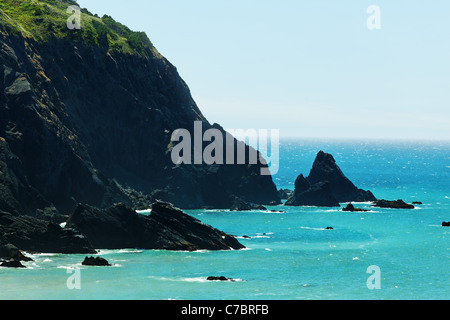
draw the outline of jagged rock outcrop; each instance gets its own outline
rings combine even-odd
[[[294,194],[286,201],[285,205],[290,206],[309,206],[332,207],[336,207],[340,206],[332,191],[329,181],[315,183],[317,184],[310,185],[307,179],[301,174],[296,180]]]
[[[334,158],[331,154],[320,151],[317,155],[309,175],[307,178],[310,184],[314,184],[318,182],[328,181],[334,195],[339,202],[356,202],[375,201],[376,199],[372,192],[357,188],[343,173],[337,164]]]
[[[17,247],[9,243],[4,243],[5,240],[0,237],[0,267],[15,268],[22,268],[26,267],[20,261],[32,261],[32,259],[23,254]]]
[[[281,200],[286,200],[291,196],[293,195],[293,190],[285,189],[279,189],[278,192],[279,196]]]
[[[233,201],[230,211],[242,211],[261,210],[266,210],[268,209],[264,206],[246,202],[241,199],[236,197]]]
[[[108,249],[131,248],[192,251],[199,250],[221,250],[240,249],[245,248],[235,238],[201,222],[167,202],[158,201],[152,204],[151,214],[148,216],[140,214],[123,204],[118,204],[106,209],[102,210],[85,205],[79,205],[68,221],[66,227],[77,229],[86,236],[96,249]]]
[[[6,212],[0,211],[0,239],[7,244],[11,244],[23,251],[50,253],[63,253],[67,254],[84,253],[94,253],[96,252],[86,237],[75,230],[68,228],[63,228],[56,224],[31,217],[22,215],[14,215]],[[20,258],[21,256],[16,252],[17,257],[12,258]],[[22,258],[19,260],[26,260]]]
[[[29,257],[25,256],[17,247],[9,243],[2,243],[2,241],[0,238],[0,260],[5,260],[28,261],[32,261],[33,260]]]
[[[331,206],[329,207],[340,206],[339,202],[354,202],[375,201],[376,199],[372,192],[363,190],[356,187],[343,173],[337,164],[333,156],[330,154],[320,151],[317,155],[309,175],[305,178],[302,173],[296,180],[294,194],[287,200],[286,205],[297,206],[307,205],[316,206]]]
[[[0,267],[15,268],[26,268],[20,261],[32,261],[32,259],[23,254],[17,247],[9,243],[4,243],[4,239],[0,238]]]
[[[90,256],[92,257],[85,257],[84,261],[83,259],[82,265],[89,266],[111,266],[111,264],[105,259],[101,257],[96,257]]]

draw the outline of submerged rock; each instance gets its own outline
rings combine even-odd
[[[404,209],[414,209],[415,207],[414,205],[410,204],[407,203],[402,200],[401,199],[392,201],[391,200],[387,200],[381,199],[383,200],[379,200],[375,201],[373,205],[371,206],[385,208]]]
[[[152,204],[151,214],[147,216],[139,214],[123,204],[116,204],[108,209],[102,210],[85,205],[79,205],[68,221],[67,226],[78,230],[87,236],[95,248],[108,249],[138,248],[145,249],[178,250],[186,251],[205,250],[220,250],[241,249],[246,248],[234,237],[203,223],[167,202],[158,201]]]

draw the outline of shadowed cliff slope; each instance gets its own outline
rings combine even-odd
[[[105,209],[118,201],[134,207],[148,204],[157,199],[169,201],[182,208],[220,207],[227,208],[235,196],[250,202],[265,204],[280,202],[271,176],[260,176],[261,165],[174,165],[170,158],[172,132],[180,127],[193,131],[194,121],[202,121],[204,130],[214,127],[224,132],[220,126],[210,124],[202,114],[192,97],[188,87],[178,74],[177,69],[158,52],[144,33],[134,32],[107,16],[100,18],[83,9],[81,30],[68,30],[65,24],[69,16],[65,10],[74,1],[52,0],[41,1],[5,0],[0,5],[0,209],[8,212],[36,216],[42,209],[55,207],[61,214],[70,214],[80,202]]]

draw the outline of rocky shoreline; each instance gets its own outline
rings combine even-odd
[[[43,41],[36,41],[30,34],[43,27],[44,16],[37,21],[33,29],[11,32],[19,23],[9,16],[0,20],[0,147],[0,267],[24,267],[20,262],[29,259],[22,252],[77,254],[95,254],[98,249],[119,249],[130,248],[191,251],[202,250],[239,250],[245,248],[235,237],[205,224],[179,209],[224,208],[231,211],[268,210],[265,206],[281,204],[281,199],[286,199],[286,206],[340,207],[341,203],[369,201],[382,208],[415,208],[402,201],[377,200],[371,191],[359,189],[344,175],[331,154],[322,151],[318,153],[308,176],[299,175],[295,182],[295,190],[277,190],[271,176],[260,175],[261,169],[268,165],[261,159],[255,164],[217,165],[191,165],[175,164],[169,155],[173,149],[171,133],[182,127],[192,133],[196,122],[201,122],[204,130],[213,129],[226,133],[220,125],[209,123],[196,104],[187,85],[172,64],[160,54],[145,35],[139,35],[147,45],[142,52],[124,53],[110,48],[107,40],[94,45],[54,35]],[[97,23],[112,36],[122,35],[121,24],[116,24],[110,29],[111,17],[96,18]],[[137,213],[135,208],[152,208],[149,216]],[[350,203],[343,211],[361,211]],[[101,264],[105,262],[87,258],[86,264]],[[40,10],[40,0],[28,3]],[[237,150],[225,147],[225,157]],[[246,145],[245,152],[249,153],[254,150]]]
[[[158,200],[151,204],[151,211],[149,215],[140,214],[124,203],[119,203],[103,209],[85,204],[79,204],[70,216],[59,215],[58,211],[48,208],[40,213],[39,218],[0,211],[0,266],[13,267],[23,267],[19,262],[29,259],[20,251],[47,253],[82,254],[95,254],[98,249],[149,249],[189,251],[204,250],[237,250],[245,248],[236,238],[201,222],[170,203]],[[369,210],[355,207],[352,202],[371,202],[373,207],[401,209],[414,209],[415,205],[399,200],[378,200],[371,192],[359,189],[345,177],[332,156],[321,151],[318,153],[309,177],[304,177],[301,173],[295,181],[295,191],[279,190],[280,197],[287,197],[286,206],[340,207],[343,199],[352,199],[341,211],[354,212],[365,212]],[[229,211],[267,210],[266,207],[249,202],[235,196]],[[61,222],[65,222],[65,226],[61,227]]]
[[[157,201],[152,205],[151,214],[147,216],[139,213],[123,204],[117,204],[107,209],[100,209],[80,204],[69,218],[64,228],[57,224],[30,217],[13,215],[0,210],[0,266],[11,267],[21,267],[20,261],[32,260],[20,251],[30,252],[74,254],[96,254],[98,249],[128,249],[133,248],[184,251],[211,250],[238,250],[246,248],[236,238],[210,226],[203,223],[167,202]]]

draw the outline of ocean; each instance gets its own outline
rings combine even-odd
[[[417,201],[424,203],[411,210],[372,208],[369,203],[358,203],[356,207],[367,208],[370,212],[344,212],[337,208],[297,207],[273,206],[266,211],[234,212],[223,210],[191,210],[185,211],[204,222],[237,237],[248,248],[237,251],[219,251],[179,252],[136,250],[100,250],[99,254],[111,263],[112,267],[87,267],[80,265],[86,255],[32,254],[33,262],[25,262],[26,269],[0,268],[0,299],[30,299],[34,300],[57,299],[103,300],[108,299],[166,300],[171,299],[204,300],[392,300],[426,299],[439,300],[450,299],[449,275],[450,271],[450,256],[449,227],[441,227],[442,221],[450,221],[450,142],[405,141],[309,140],[282,139],[280,146],[280,169],[273,179],[278,188],[293,188],[296,177],[301,173],[308,175],[317,152],[321,150],[332,154],[345,175],[359,188],[371,190],[378,199]],[[237,281],[216,282],[206,281],[207,276],[223,276]]]

